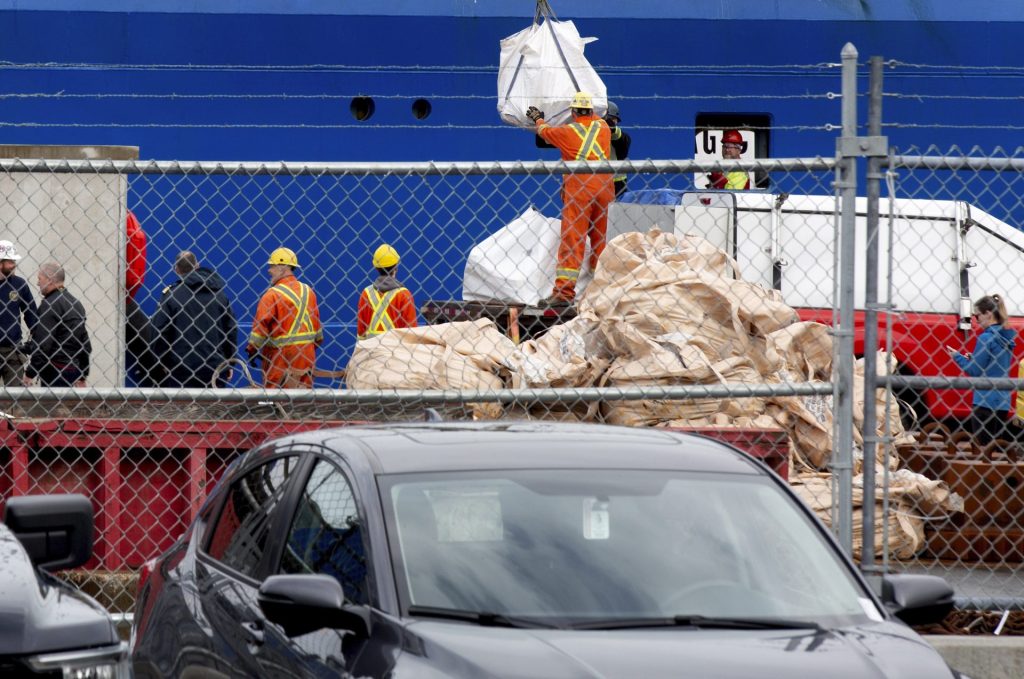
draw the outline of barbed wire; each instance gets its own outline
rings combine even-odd
[[[1024,130],[1024,125],[1016,125],[1008,123],[992,124],[943,123],[911,123],[890,122],[881,124],[883,128],[918,129],[965,129],[988,130]]]
[[[897,99],[936,100],[1004,101],[1017,101],[1024,100],[1024,96],[1016,95],[958,95],[936,94],[904,93],[884,92],[882,96]]]
[[[510,125],[466,124],[385,124],[363,123],[166,123],[125,123],[115,122],[89,123],[24,121],[20,122],[0,121],[0,128],[115,128],[138,129],[320,129],[379,129],[460,130],[500,130],[533,131],[528,129]],[[839,129],[839,124],[824,124],[822,125],[799,125],[744,128],[754,130],[763,129],[801,131],[828,131]],[[693,131],[693,125],[630,125],[629,130]]]
[[[1024,66],[1001,66],[991,65],[983,66],[961,65],[945,65],[923,64],[894,60],[886,61],[886,65],[891,68],[900,67],[905,67],[924,70],[939,70],[977,72],[987,72],[985,71],[1014,73],[1024,75]]]
[[[322,72],[384,72],[407,71],[454,72],[495,72],[498,64],[470,65],[379,64],[375,65],[330,64],[127,64],[93,62],[17,62],[0,60],[0,69],[87,70],[163,70],[291,72],[299,71]],[[763,72],[783,70],[805,71],[840,68],[842,64],[823,62],[815,64],[755,64],[681,65],[677,64],[633,65],[592,65],[596,69],[610,72],[649,71],[661,71],[706,73],[710,71],[720,71],[724,74],[733,74],[740,70]],[[523,68],[538,68],[532,65]],[[543,68],[563,68],[559,66]]]
[[[0,93],[0,99],[177,99],[184,100],[207,99],[248,99],[349,100],[357,98],[369,98],[385,100],[414,99],[455,100],[497,100],[494,94],[339,94],[320,93],[300,94],[278,93],[106,93],[99,92],[74,93],[60,92],[16,92]],[[827,92],[818,94],[792,94],[788,95],[756,94],[663,95],[659,94],[628,96],[615,96],[617,100],[640,101],[655,101],[662,100],[681,101],[704,100],[735,100],[752,99],[756,100],[831,99],[839,97],[838,93]]]

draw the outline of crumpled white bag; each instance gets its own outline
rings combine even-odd
[[[529,305],[533,305],[551,293],[554,283],[557,253],[561,237],[561,219],[556,217],[547,217],[531,206],[524,213],[471,249],[465,266],[463,286],[463,299],[477,301],[499,301]],[[592,277],[588,264],[590,247],[588,242],[581,278],[577,283],[577,295],[581,294]]]
[[[603,117],[607,108],[607,91],[603,82],[583,54],[585,45],[598,39],[593,37],[581,38],[572,21],[560,21],[546,18],[539,24],[535,24],[502,40],[500,46],[497,108],[504,123],[532,129],[535,124],[524,115],[529,106],[535,106],[545,113],[545,119],[549,124],[558,125],[570,122],[569,105],[576,91],[588,92],[592,95],[595,113]]]

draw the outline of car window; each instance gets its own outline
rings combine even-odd
[[[677,472],[580,470],[505,470],[498,472],[454,472],[384,477],[389,533],[406,604],[575,620],[614,618],[660,618],[684,615],[769,617],[818,620],[824,625],[880,618],[878,611],[806,513],[766,477]]]
[[[231,485],[223,508],[211,535],[207,550],[208,554],[233,569],[246,575],[253,576],[264,552],[272,514],[274,509],[280,501],[287,481],[298,464],[298,457],[290,456],[275,459],[255,468]]]
[[[368,589],[366,581],[366,551],[363,543],[362,524],[350,484],[342,472],[324,460],[319,460],[316,465],[302,494],[288,536],[280,573],[313,573],[330,575],[339,581],[348,600],[360,604],[368,604]]]

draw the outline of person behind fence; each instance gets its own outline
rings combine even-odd
[[[725,190],[745,190],[751,188],[749,174],[744,169],[730,172],[714,171],[708,175],[709,188]],[[740,160],[744,144],[742,136],[737,129],[724,130],[721,140],[722,158],[726,160]]]
[[[156,362],[151,349],[151,342],[149,336],[149,320],[135,299],[144,284],[146,269],[146,253],[147,237],[137,217],[129,210],[126,217],[126,222],[125,319],[126,370],[137,387],[154,387],[157,383],[153,374]]]
[[[396,275],[400,258],[398,252],[389,244],[381,244],[373,254],[372,263],[378,275],[375,281],[361,292],[357,308],[357,339],[362,340],[396,328],[410,328],[417,327],[416,307],[412,293],[397,280]]]
[[[977,339],[972,353],[964,354],[952,347],[947,346],[947,351],[960,368],[970,377],[1007,378],[1009,373],[1017,332],[1004,326],[1007,316],[1004,300],[997,294],[983,296],[975,302],[973,316],[982,330]],[[974,389],[972,400],[971,428],[979,445],[985,445],[996,439],[1005,439],[1009,437],[1006,431],[1007,416],[1011,406],[1011,391],[988,389]]]
[[[176,256],[174,272],[180,279],[165,289],[150,323],[150,337],[161,377],[159,386],[169,388],[200,388],[213,386],[211,382],[217,368],[224,361],[235,357],[237,350],[237,323],[226,293],[224,280],[213,270],[200,266],[195,253],[183,251]],[[232,374],[229,369],[221,372],[215,386],[223,388],[228,385]]]
[[[613,175],[609,174],[565,174],[562,189],[563,208],[561,226],[561,241],[558,249],[554,288],[550,296],[539,301],[538,305],[569,304],[574,301],[576,284],[580,274],[588,237],[591,245],[591,268],[595,268],[598,259],[605,246],[608,208],[614,197]],[[550,126],[544,120],[544,113],[531,105],[526,114],[535,124],[536,134],[559,149],[563,161],[607,161],[611,155],[611,130],[605,121],[594,114],[591,94],[577,91],[570,105],[573,122],[562,126]]]
[[[631,144],[631,137],[619,124],[621,119],[619,108],[614,102],[609,101],[604,119],[611,131],[611,137],[610,141],[611,149],[610,160],[624,160],[628,158],[629,151]],[[615,175],[613,179],[614,189],[614,196],[617,198],[627,190],[626,185],[627,178],[625,174]]]
[[[22,319],[27,327],[30,338],[37,321],[37,309],[28,282],[15,274],[17,263],[21,258],[14,244],[8,240],[0,240],[0,381],[5,386],[21,386],[27,358],[22,346],[23,337],[22,328]]]
[[[38,377],[39,385],[45,387],[85,387],[90,368],[91,344],[86,325],[86,313],[81,302],[65,288],[65,272],[62,266],[55,262],[46,262],[40,266],[37,276],[37,282],[42,299],[38,309],[38,319],[31,332],[32,337],[30,358],[23,379],[24,386],[28,386]]]
[[[316,295],[310,286],[299,281],[294,272],[300,266],[295,252],[285,247],[279,247],[271,253],[268,262],[271,285],[260,299],[246,350],[251,359],[258,355],[262,359],[265,387],[293,388],[312,387],[313,373],[315,368],[316,348],[324,341]]]

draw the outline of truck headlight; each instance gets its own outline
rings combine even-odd
[[[27,659],[29,666],[37,672],[49,672],[60,671],[64,679],[131,679],[127,642],[121,642],[120,644],[98,648],[37,655]]]

